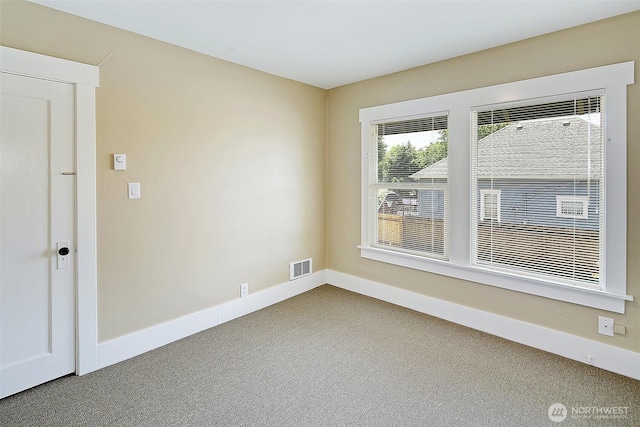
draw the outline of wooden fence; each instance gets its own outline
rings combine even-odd
[[[381,244],[406,249],[440,254],[444,254],[444,221],[441,219],[432,219],[409,215],[383,214],[378,214],[378,242]]]
[[[498,223],[490,221],[484,221],[478,224],[478,261],[486,263],[490,262],[543,274],[551,272],[562,277],[597,283],[599,272],[599,238],[597,230],[585,230],[556,227]],[[444,254],[444,222],[440,219],[431,219],[408,215],[387,214],[379,213],[378,218],[378,242],[383,245],[418,251]]]

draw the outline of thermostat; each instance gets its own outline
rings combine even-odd
[[[126,155],[124,154],[113,154],[113,158],[114,170],[126,170]]]

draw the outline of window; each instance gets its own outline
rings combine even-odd
[[[585,207],[590,197],[592,206],[600,207],[604,196],[603,178],[604,132],[603,94],[598,91],[591,94],[580,93],[540,100],[484,106],[472,109],[472,185],[481,191],[479,211],[471,214],[480,221],[474,223],[471,234],[473,255],[472,263],[489,268],[529,276],[536,276],[577,286],[600,289],[604,263],[602,246],[604,213],[592,216],[591,221],[575,221],[574,218],[586,218],[587,211]],[[498,219],[496,190],[483,190],[497,186],[508,192],[503,207],[506,211],[500,226],[483,223],[483,219]],[[586,194],[578,200],[570,196],[555,196],[560,191],[570,195]]]
[[[517,291],[621,313],[632,297],[626,294],[626,173],[627,85],[634,83],[634,62],[618,64],[368,108],[360,109],[362,152],[362,180],[361,257]],[[417,143],[419,136],[428,134],[424,142]]]
[[[556,217],[565,218],[588,219],[588,202],[589,198],[586,196],[564,196],[556,195]],[[598,213],[597,209],[595,213]]]
[[[480,221],[490,220],[494,220],[500,222],[501,215],[500,214],[501,208],[501,204],[500,200],[501,190],[483,189],[480,192]]]
[[[447,249],[448,224],[447,215],[447,173],[438,173],[438,165],[447,155],[447,115],[435,115],[416,119],[372,124],[370,136],[371,165],[370,202],[369,210],[372,216],[369,232],[371,241],[374,246],[401,252],[418,254],[424,256],[447,259]]]

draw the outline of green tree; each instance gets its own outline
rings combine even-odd
[[[448,132],[446,129],[439,131],[440,135],[438,139],[428,146],[418,150],[418,155],[417,159],[421,169],[428,167],[444,158],[446,158],[448,154]]]
[[[378,181],[383,181],[383,173],[385,161],[387,150],[387,145],[384,141],[383,136],[378,136],[377,147],[378,145]]]
[[[381,163],[382,175],[381,181],[386,182],[406,182],[411,181],[410,175],[420,170],[420,166],[417,155],[417,151],[409,140],[405,143],[391,147],[386,153]]]
[[[511,123],[495,123],[497,124],[492,124],[482,125],[478,126],[477,134],[478,140],[480,140],[497,131],[509,125]]]

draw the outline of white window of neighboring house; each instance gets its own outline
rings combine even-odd
[[[556,216],[562,218],[588,219],[588,197],[584,196],[566,196],[556,195]]]
[[[634,298],[626,293],[627,86],[634,83],[634,62],[628,62],[361,109],[361,257],[373,260],[624,314],[625,302]],[[439,149],[428,153],[414,144],[415,137],[428,132],[432,135],[419,147],[426,147],[440,137]],[[392,148],[404,142],[404,148]]]
[[[501,190],[482,189],[480,192],[480,221],[489,220],[494,220],[500,222],[501,218]]]

